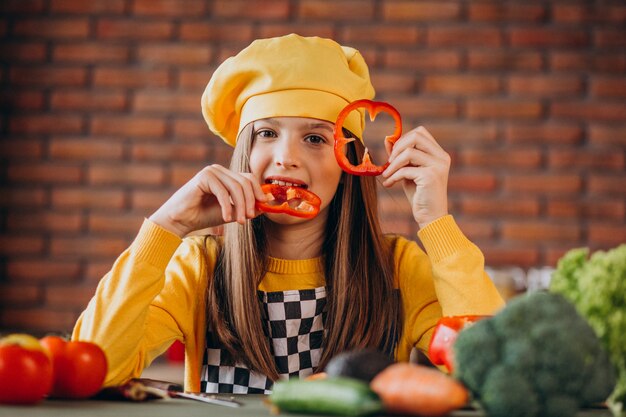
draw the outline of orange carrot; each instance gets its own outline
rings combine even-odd
[[[467,389],[458,381],[438,370],[420,365],[405,363],[397,363],[386,368],[373,379],[370,385],[372,390],[376,392],[382,400],[386,411],[394,413],[418,415],[439,416],[447,414],[454,410],[462,407],[467,403],[469,396]]]

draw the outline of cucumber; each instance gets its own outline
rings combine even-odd
[[[327,414],[341,416],[364,416],[382,412],[383,406],[380,397],[370,389],[368,384],[354,379],[341,377],[312,380],[291,379],[287,381],[279,381],[274,384],[272,393],[269,398],[270,402],[276,406],[282,411],[304,413],[310,413]]]

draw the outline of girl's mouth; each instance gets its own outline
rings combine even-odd
[[[295,183],[293,182],[274,179],[266,179],[265,182],[267,184],[274,184],[282,186],[286,186],[297,187],[305,189],[309,188],[306,184],[302,183]]]

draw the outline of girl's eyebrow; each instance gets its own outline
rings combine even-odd
[[[310,129],[322,129],[327,130],[331,132],[333,132],[333,128],[327,124],[323,123],[312,123],[308,125],[309,130]]]

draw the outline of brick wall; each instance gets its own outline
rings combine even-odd
[[[626,241],[626,176],[625,172],[626,118],[626,7],[622,1],[558,1],[252,0],[1,0],[0,7],[1,162],[0,179],[0,329],[19,329],[38,332],[69,329],[102,275],[131,240],[143,219],[207,162],[227,163],[230,149],[211,136],[200,114],[199,97],[214,67],[255,38],[294,33],[331,37],[360,49],[368,61],[379,98],[392,103],[402,112],[406,128],[424,124],[451,154],[450,208],[465,231],[484,250],[489,266],[552,266],[565,250],[575,246],[607,248]],[[401,189],[381,190],[385,229],[412,236],[416,231]],[[384,121],[374,125],[382,133],[388,128]]]

